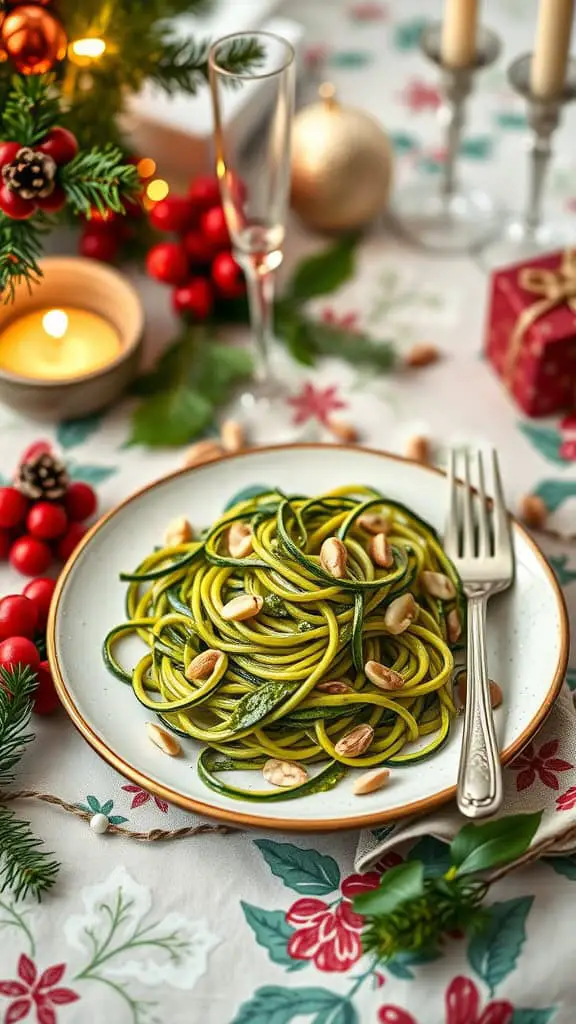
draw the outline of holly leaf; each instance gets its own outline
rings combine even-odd
[[[200,393],[215,404],[221,402],[223,395],[227,396],[231,385],[251,374],[253,366],[253,359],[245,349],[212,341],[202,346],[198,353],[197,365],[195,367],[195,385]]]
[[[132,418],[132,430],[129,443],[147,445],[151,447],[174,446],[185,444],[204,430],[212,420],[214,412],[213,405],[199,393],[184,383],[179,386],[153,395],[139,405]]]
[[[479,872],[503,863],[513,861],[527,850],[538,828],[543,811],[530,814],[510,815],[499,820],[480,825],[470,824],[461,829],[450,845],[450,854],[458,876]]]
[[[408,856],[410,860],[416,860],[422,862],[424,866],[424,877],[427,878],[443,875],[448,871],[451,865],[450,851],[448,845],[444,843],[432,836],[423,836],[412,848]]]
[[[371,916],[390,914],[404,903],[418,898],[424,894],[424,865],[417,861],[408,861],[387,871],[382,877],[378,889],[363,893],[353,899],[354,910],[360,914]]]
[[[482,931],[473,936],[468,948],[468,959],[472,967],[489,988],[491,996],[499,984],[514,970],[526,937],[525,922],[534,900],[532,895],[494,904],[487,908],[488,923]]]
[[[247,922],[254,933],[257,943],[268,951],[270,959],[290,971],[299,970],[308,965],[308,961],[292,959],[287,949],[288,941],[294,932],[293,928],[287,923],[284,911],[267,910],[241,901],[241,905]]]
[[[300,262],[295,271],[286,289],[286,295],[297,302],[303,302],[315,297],[333,292],[353,276],[355,268],[355,251],[358,235],[352,234],[342,238],[332,246]]]
[[[307,320],[302,322],[300,329],[303,334],[302,343],[317,356],[337,358],[343,359],[356,367],[366,367],[383,371],[392,369],[396,361],[396,352],[391,341],[377,341],[364,332],[351,330],[319,321]]]
[[[258,989],[250,1000],[240,1007],[231,1024],[289,1024],[297,1018],[302,1017],[311,1018],[310,1024],[357,1024],[358,1018],[355,1009],[348,999],[328,990],[316,987],[304,988],[286,988],[278,986],[265,986]]]
[[[576,880],[576,857],[572,856],[560,857],[554,857],[546,858],[544,862],[548,864],[556,873],[571,880]]]
[[[412,967],[421,965],[432,962],[440,957],[440,953],[428,951],[429,952],[410,952],[400,953],[396,955],[391,959],[386,961],[386,970],[395,977],[404,980],[413,980],[415,977]]]
[[[287,887],[303,895],[321,896],[334,892],[340,885],[340,869],[334,858],[311,849],[306,850],[289,843],[280,843],[272,840],[260,839],[254,842],[260,850],[273,874],[281,879]]]

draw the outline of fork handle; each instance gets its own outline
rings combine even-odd
[[[471,818],[480,818],[496,813],[502,802],[502,774],[490,697],[487,662],[486,641],[486,611],[488,595],[483,592],[468,597],[467,695],[465,705],[464,729],[458,777],[457,802],[460,812]]]

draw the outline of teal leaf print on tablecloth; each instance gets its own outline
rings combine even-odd
[[[398,979],[407,980],[414,980],[415,976],[414,971],[410,968],[432,962],[440,958],[440,954],[436,952],[424,953],[407,953],[399,954],[392,959],[387,961],[385,967],[388,972]]]
[[[68,463],[68,472],[71,480],[83,482],[95,487],[104,482],[119,471],[117,467],[92,464],[80,464]]]
[[[328,894],[339,888],[340,870],[336,861],[330,856],[324,855],[315,850],[305,850],[288,843],[281,843],[265,839],[255,840],[255,845],[259,848],[273,874],[281,879],[287,887],[303,895],[319,896]]]
[[[525,114],[521,112],[507,111],[501,111],[495,114],[495,123],[497,127],[506,130],[524,130],[527,126],[527,119]]]
[[[286,921],[286,915],[284,911],[266,910],[241,900],[241,905],[247,922],[254,933],[257,943],[268,951],[271,960],[291,971],[298,970],[308,965],[308,961],[292,959],[287,950],[287,942],[295,931]]]
[[[554,428],[536,426],[526,423],[519,423],[519,429],[544,458],[551,462],[566,465],[566,461],[560,453],[560,449],[562,442],[561,434]]]
[[[552,857],[544,860],[545,862],[558,874],[570,880],[576,880],[576,857],[572,856],[572,857],[567,856],[565,857]]]
[[[327,62],[328,66],[337,69],[359,69],[364,67],[370,63],[373,58],[370,51],[358,50],[344,50],[338,51],[331,54]]]
[[[278,986],[264,986],[256,991],[252,998],[241,1006],[231,1024],[288,1024],[299,1017],[310,1018],[310,1024],[357,1024],[358,1016],[354,1007],[346,998],[321,988],[286,988]]]
[[[58,424],[56,435],[58,443],[62,448],[67,449],[80,445],[100,429],[102,421],[102,414],[94,414],[84,418],[72,420],[64,421]]]
[[[516,1009],[513,1014],[511,1024],[547,1024],[551,1022],[556,1012],[556,1007],[548,1007],[550,1008],[530,1009]]]
[[[548,559],[549,563],[554,571],[561,586],[565,586],[575,581],[576,579],[576,570],[573,570],[567,567],[568,557],[569,556],[564,555],[560,556],[549,556]]]
[[[393,37],[393,44],[395,48],[403,52],[416,49],[419,45],[422,32],[428,23],[426,19],[418,17],[397,24],[394,28]]]
[[[418,148],[418,142],[415,136],[403,131],[394,131],[389,134],[389,136],[391,143],[395,151],[399,154],[409,153],[412,152]]]
[[[568,668],[567,671],[566,680],[568,688],[572,691],[576,690],[576,668]]]
[[[426,878],[445,873],[450,867],[452,863],[448,845],[436,839],[432,836],[423,836],[410,851],[409,855],[409,859],[421,860],[424,865],[424,877]]]
[[[526,937],[525,922],[534,900],[534,896],[526,896],[491,905],[487,909],[489,916],[489,923],[481,933],[473,937],[468,948],[468,959],[472,967],[487,985],[492,996],[498,984],[514,970]]]
[[[489,159],[492,155],[493,145],[493,139],[488,135],[479,135],[477,136],[470,136],[464,139],[461,144],[459,149],[460,155],[465,158],[480,161]]]
[[[576,480],[545,480],[539,484],[533,493],[541,497],[550,512],[554,512],[568,499],[572,497],[576,497]]]
[[[124,823],[129,819],[120,815],[110,815],[110,811],[113,809],[114,801],[110,799],[101,804],[97,798],[93,795],[87,795],[85,804],[80,803],[76,805],[86,813],[93,814],[101,813],[106,816],[111,824],[118,825]]]

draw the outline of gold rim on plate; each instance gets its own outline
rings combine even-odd
[[[86,534],[63,569],[54,592],[47,628],[47,651],[52,674],[59,697],[74,725],[100,756],[121,774],[143,788],[186,810],[237,825],[287,831],[310,832],[344,830],[379,825],[410,815],[427,813],[452,799],[456,793],[455,785],[427,798],[407,804],[401,808],[319,821],[267,817],[218,807],[180,793],[152,779],[119,756],[100,738],[81,714],[67,688],[61,671],[56,648],[56,621],[63,588],[79,556],[98,531],[123,508],[144,494],[169,480],[204,469],[211,463],[204,463],[199,466],[179,469],[147,485],[126,498],[97,522]],[[514,758],[530,740],[546,719],[560,691],[567,668],[569,641],[568,617],[563,593],[551,568],[537,544],[517,520],[513,518],[513,528],[520,533],[539,561],[556,598],[561,630],[559,657],[551,684],[538,711],[518,738],[499,754],[504,765]],[[444,471],[384,451],[360,446],[330,445],[330,449],[363,452],[390,460],[415,464],[424,471],[445,477]],[[221,457],[218,462],[242,458],[255,453],[275,452],[294,449],[321,450],[323,445],[311,443],[266,446]]]

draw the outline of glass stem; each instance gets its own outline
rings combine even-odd
[[[464,115],[465,101],[471,89],[471,75],[467,69],[445,70],[444,74],[446,103],[444,111],[446,126],[446,158],[443,165],[441,188],[441,195],[448,201],[454,194],[456,186],[456,165],[464,124]]]
[[[558,124],[558,106],[552,107],[548,105],[534,103],[529,113],[529,122],[534,132],[530,155],[529,182],[528,195],[525,216],[525,225],[529,233],[533,233],[540,226],[542,219],[542,203],[544,191],[544,186],[552,152],[551,139],[553,133]]]
[[[255,343],[256,366],[254,376],[259,383],[263,383],[270,379],[270,367],[269,362],[271,342],[273,337],[274,272],[255,265],[252,261],[247,261],[243,266],[246,278],[250,315],[251,327]]]

